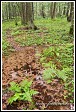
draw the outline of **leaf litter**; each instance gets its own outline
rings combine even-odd
[[[10,97],[12,93],[8,91],[9,83],[12,81],[14,81],[18,83],[22,81],[23,80],[28,78],[29,82],[30,80],[34,80],[33,81],[31,88],[38,91],[39,92],[38,94],[33,96],[33,100],[35,104],[34,103],[35,107],[34,106],[33,110],[67,110],[71,109],[67,99],[64,98],[65,91],[66,92],[64,88],[64,84],[62,83],[60,83],[60,79],[57,78],[53,79],[51,83],[47,84],[47,82],[43,80],[42,76],[43,70],[44,69],[38,61],[38,60],[35,54],[36,54],[37,50],[40,54],[44,48],[45,49],[46,48],[42,46],[33,47],[35,46],[29,47],[22,47],[17,43],[14,40],[12,36],[11,38],[10,31],[9,29],[7,32],[8,37],[7,39],[10,44],[14,47],[15,51],[16,52],[12,53],[8,56],[7,57],[5,56],[2,57],[2,90],[2,109],[5,110],[24,110],[22,109],[28,110],[29,108],[29,102],[27,101],[17,101],[12,103],[14,104],[10,105],[9,105],[7,101],[9,97]]]

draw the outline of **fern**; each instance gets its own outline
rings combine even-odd
[[[43,74],[43,78],[46,80],[53,79],[55,77],[55,73],[54,69],[48,68],[44,70]]]
[[[19,97],[23,94],[19,93],[15,93],[13,96],[8,99],[8,102],[11,104],[15,101],[19,99],[21,98]]]
[[[12,96],[8,99],[8,103],[11,104],[15,101],[20,100],[26,100],[32,102],[32,96],[38,93],[38,92],[32,89],[30,89],[32,82],[31,80],[30,82],[27,80],[23,80],[22,82],[18,84],[14,82],[11,82],[10,85],[11,85],[9,89],[9,90],[14,92],[14,95]]]
[[[52,68],[48,68],[44,70],[43,74],[43,78],[46,80],[50,80],[50,81],[56,77],[60,78],[61,79],[62,79],[65,83],[68,77],[68,73],[70,70],[70,68],[64,68],[63,70],[59,70]]]
[[[17,84],[14,82],[10,82],[11,87],[8,89],[14,92],[20,92],[21,91],[21,87]]]
[[[60,70],[62,71],[58,70],[57,72],[58,74],[58,78],[61,78],[65,83],[67,78],[68,78],[64,70]]]

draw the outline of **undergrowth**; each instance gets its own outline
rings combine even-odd
[[[4,22],[2,24],[2,52],[4,53],[8,53],[8,50],[6,50],[12,48],[10,47],[11,45],[7,42],[6,35],[6,30],[9,29],[7,28],[12,29],[11,35],[16,37],[14,39],[14,40],[19,43],[21,44],[21,46],[43,45],[49,45],[50,47],[44,50],[42,54],[40,54],[40,62],[45,69],[43,74],[43,78],[49,82],[49,84],[51,80],[57,77],[61,79],[62,80],[64,84],[64,88],[67,90],[68,90],[69,95],[68,93],[66,96],[68,99],[70,96],[70,102],[74,102],[73,98],[74,94],[74,67],[73,69],[74,63],[74,47],[73,43],[74,39],[73,36],[71,36],[69,35],[70,23],[69,21],[68,23],[66,18],[57,18],[53,20],[52,20],[49,18],[44,18],[46,19],[42,19],[36,20],[34,21],[35,25],[40,29],[38,30],[28,30],[30,29],[22,30],[19,28],[23,27],[27,27],[25,26],[21,26],[20,21],[18,21],[18,26],[15,26],[14,21],[10,21]],[[18,95],[19,98],[22,95]]]
[[[69,98],[67,97],[71,97],[70,102],[74,102],[73,98],[74,84],[74,74],[73,76],[74,72],[74,67],[73,69],[74,64],[73,59],[74,61],[73,56],[74,50],[73,52],[74,47],[72,43],[68,44],[64,45],[66,46],[57,46],[59,47],[52,46],[48,48],[45,49],[41,55],[40,62],[45,69],[43,73],[43,77],[49,84],[52,80],[52,79],[56,78],[56,77],[61,79],[62,80],[64,84],[64,89],[65,87],[66,91],[67,89],[69,94],[65,97]]]
[[[7,42],[6,38],[3,37],[2,42],[2,53],[5,55],[9,55],[10,52],[14,51],[14,50],[11,45]]]
[[[44,19],[36,20],[34,21],[36,25],[37,27],[38,25],[39,30],[33,31],[35,30],[25,30],[25,35],[21,35],[21,39],[20,37],[18,38],[19,37],[15,34],[19,34],[23,32],[22,31],[14,30],[16,31],[12,33],[15,35],[16,35],[15,41],[18,42],[23,46],[39,45],[48,44],[65,44],[68,42],[66,41],[71,42],[73,41],[73,37],[69,35],[69,31],[70,23],[67,22],[66,18],[62,19],[60,18],[56,18],[54,21],[48,18],[49,19]],[[44,26],[45,23],[45,28]]]
[[[30,88],[32,84],[32,81],[29,82],[28,80],[24,80],[22,81],[18,84],[14,82],[12,82],[10,83],[11,87],[10,85],[9,89],[12,93],[13,91],[13,96],[12,96],[8,99],[8,103],[11,104],[16,101],[18,100],[19,101],[20,100],[32,102],[33,100],[32,101],[32,96],[38,93],[38,92]]]

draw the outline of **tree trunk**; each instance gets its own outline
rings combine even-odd
[[[67,9],[66,16],[68,17],[69,16],[70,8],[70,2],[68,2],[67,5]]]
[[[72,16],[74,8],[74,6],[73,2],[71,2],[71,6],[70,15],[71,20],[72,20]]]
[[[41,15],[44,19],[45,18],[44,7],[43,3],[42,2],[41,11]]]
[[[54,2],[54,6],[53,13],[53,18],[55,18],[56,14],[56,2]]]
[[[63,15],[66,15],[66,7],[64,5]]]
[[[6,18],[8,21],[8,4],[6,4]]]
[[[33,14],[32,15],[33,17],[32,17],[34,21],[34,7],[33,2],[32,3],[32,12]]]
[[[51,14],[51,19],[53,19],[53,2],[51,2],[50,12]]]
[[[36,19],[37,17],[37,1],[36,3]]]
[[[68,5],[67,10],[66,16],[67,14],[67,21],[70,22],[71,21],[71,17],[70,10],[71,12],[70,8],[71,4],[69,1]]]
[[[18,25],[17,18],[17,8],[16,10],[17,5],[15,4],[13,4],[13,15],[14,13],[13,17],[15,17],[15,25],[17,26]]]
[[[18,16],[21,16],[22,14],[22,8],[21,3],[17,2],[16,4],[18,8],[19,12],[18,11]]]
[[[4,19],[4,13],[2,13],[2,22]]]
[[[74,32],[74,2],[71,2],[71,25],[70,29],[69,34],[72,34],[73,36]]]
[[[56,15],[56,2],[53,3],[52,1],[51,6],[51,19],[54,19]]]
[[[8,2],[8,14],[9,12],[8,16],[9,14],[9,19],[11,19],[11,4],[12,3]]]
[[[32,6],[33,8],[32,3],[33,2],[26,2],[26,22],[28,25],[30,27],[35,30],[38,28],[34,25],[33,20],[33,13]]]
[[[58,12],[58,16],[61,16],[62,15],[61,8],[60,1],[59,3]]]
[[[25,11],[26,13],[25,8],[25,3],[23,1],[21,4],[21,24],[24,25],[26,24],[26,20],[25,19],[26,15]]]

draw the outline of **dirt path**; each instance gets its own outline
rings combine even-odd
[[[30,47],[24,47],[20,46],[20,44],[16,42],[15,43],[14,36],[11,35],[11,30],[7,29],[6,33],[7,39],[7,40],[14,49],[16,51],[22,51],[28,49],[32,48]]]
[[[12,45],[16,52],[13,53],[6,58],[3,63],[2,70],[2,87],[3,85],[2,101],[3,105],[2,105],[4,110],[20,110],[24,108],[28,109],[28,106],[26,102],[15,102],[15,103],[11,105],[13,106],[9,105],[8,104],[7,99],[8,99],[11,93],[8,91],[9,83],[12,81],[18,82],[18,83],[24,79],[33,80],[32,88],[40,92],[36,95],[33,97],[33,99],[35,103],[36,109],[43,110],[69,110],[70,108],[70,104],[68,104],[68,100],[67,102],[64,98],[65,89],[64,91],[64,85],[60,83],[60,79],[57,78],[53,80],[50,84],[48,84],[44,81],[42,77],[43,69],[44,69],[38,61],[38,57],[35,56],[36,52],[40,52],[39,53],[45,48],[35,47],[22,47],[14,41],[13,37],[11,36],[10,31],[7,31],[8,39],[7,37],[8,42]],[[63,105],[58,105],[61,103]]]

